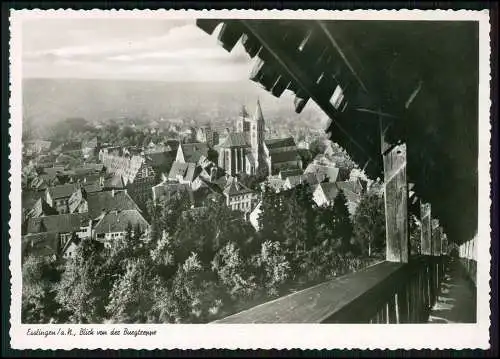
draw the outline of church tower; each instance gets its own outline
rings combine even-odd
[[[265,125],[261,107],[259,99],[258,99],[256,110],[251,122],[250,135],[250,142],[253,156],[255,160],[255,166],[256,172],[260,167],[265,166],[264,159],[264,147],[263,149],[264,137]]]
[[[248,132],[249,130],[249,115],[247,111],[245,106],[243,105],[241,110],[239,116],[236,121],[236,132]]]

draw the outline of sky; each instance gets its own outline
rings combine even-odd
[[[25,20],[22,30],[23,78],[72,78],[95,79],[115,79],[157,81],[187,82],[198,81],[210,82],[235,81],[247,80],[253,63],[239,42],[230,54],[218,44],[216,33],[209,35],[197,27],[194,20],[132,19],[87,19],[33,19]]]

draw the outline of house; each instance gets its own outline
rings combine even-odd
[[[223,193],[226,198],[226,205],[233,210],[238,210],[244,212],[250,212],[254,207],[255,203],[258,199],[258,195],[252,190],[241,183],[235,178],[231,179],[233,180],[228,181],[226,186],[223,191]]]
[[[103,243],[107,247],[109,247],[113,241],[124,239],[129,228],[133,231],[139,229],[143,234],[149,232],[149,224],[138,210],[133,209],[131,210],[125,210],[117,211],[115,210],[104,213],[99,216],[93,230],[94,238]]]
[[[268,168],[269,174],[277,174],[283,169],[302,169],[302,160],[294,140],[292,136],[284,138],[268,139],[264,141],[264,149],[265,157]]]
[[[206,159],[208,157],[208,153],[209,149],[208,145],[205,143],[182,143],[178,146],[175,162],[188,163],[197,163],[203,155]]]
[[[282,180],[286,180],[288,177],[293,176],[297,176],[303,174],[303,172],[301,169],[297,168],[295,169],[285,169],[280,171],[278,175],[278,177]]]
[[[87,141],[83,141],[82,144],[82,153],[83,157],[87,159],[88,158],[96,154],[99,149],[99,141],[97,137],[95,137]]]
[[[314,163],[310,163],[304,171],[304,174],[313,174],[316,178],[318,183],[327,181],[333,183],[337,181],[339,176],[339,169],[331,165],[323,165]]]
[[[64,185],[60,185],[48,187],[46,190],[46,201],[50,207],[55,208],[58,213],[61,214],[70,213],[68,205],[68,202],[72,194],[79,188],[79,184],[66,184]]]
[[[44,232],[42,233],[36,233],[24,235],[21,242],[22,260],[31,255],[38,257],[47,257],[55,259],[61,254],[61,242],[59,236],[57,232]]]
[[[215,145],[219,142],[219,137],[217,132],[213,130],[210,126],[204,126],[206,127],[201,127],[197,129],[196,134],[196,140],[203,143],[207,143],[208,147],[212,147]]]
[[[319,207],[328,206],[332,205],[340,190],[336,183],[328,182],[318,183],[313,192],[313,200]]]
[[[164,172],[168,173],[169,172],[174,161],[176,156],[176,152],[171,150],[165,151],[149,153],[145,154],[146,163],[151,166],[157,175]]]
[[[249,216],[249,221],[256,231],[259,231],[260,229],[260,218],[262,211],[262,201],[260,201],[255,207],[252,211]]]
[[[286,180],[284,182],[282,188],[285,190],[289,190],[294,188],[300,184],[315,185],[318,183],[316,176],[315,175],[310,173],[305,174],[293,176],[288,176]]]
[[[176,181],[180,183],[183,183],[191,185],[197,176],[201,173],[202,169],[196,163],[188,162],[181,162],[175,161],[172,166],[168,175],[167,179],[171,181]]]
[[[354,215],[363,195],[367,190],[366,186],[366,182],[359,179],[353,181],[345,181],[337,182],[337,186],[341,189],[343,193],[346,198],[348,209],[351,216]]]
[[[88,208],[88,213],[90,218],[94,219],[98,217],[103,213],[111,211],[137,210],[140,211],[139,207],[126,191],[127,190],[117,190],[113,189],[111,190],[98,192],[87,194]]]
[[[186,183],[172,182],[164,182],[152,187],[153,201],[158,202],[167,201],[176,196],[180,196],[184,193],[188,195],[192,199],[191,203],[194,201],[192,191],[190,185]]]
[[[68,206],[69,213],[84,213],[88,212],[88,207],[87,194],[84,188],[79,188],[74,192],[73,192],[69,199],[67,204]]]
[[[27,211],[26,212],[25,217],[28,218],[36,218],[46,216],[55,215],[59,213],[52,207],[48,204],[44,198],[39,198],[35,203],[32,208]]]
[[[76,245],[75,240],[77,238],[81,240],[93,237],[92,236],[92,221],[86,213],[70,213],[29,219],[27,225],[27,236],[36,234],[47,233],[47,237],[55,236],[59,242],[58,245],[63,252],[63,256],[70,256],[73,254],[71,248],[75,247],[72,243]],[[70,241],[71,246],[67,241]]]

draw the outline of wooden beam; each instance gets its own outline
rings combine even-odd
[[[395,146],[383,156],[384,168],[384,176],[385,188],[384,192],[386,225],[386,261],[407,263],[409,259],[408,218],[407,210],[408,190],[406,175],[406,144],[401,144]]]
[[[329,103],[329,98],[325,98],[312,80],[292,58],[286,52],[281,49],[282,44],[273,39],[272,35],[261,29],[254,22],[247,20],[240,20],[246,32],[248,32],[260,42],[263,48],[269,53],[276,65],[280,66],[285,75],[292,80],[292,87],[294,81],[305,93],[306,97],[301,97],[302,99],[309,98],[313,99],[320,108],[327,114],[331,121],[334,121],[337,129],[345,135],[357,147],[361,150],[368,159],[372,159],[372,155],[365,150],[335,119],[341,117],[341,112],[336,110],[333,105]],[[296,105],[298,109],[303,108],[304,103],[299,101]]]
[[[421,203],[420,206],[421,228],[421,254],[426,255],[432,255],[431,224],[431,205],[428,203]]]

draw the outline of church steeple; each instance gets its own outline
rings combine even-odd
[[[256,110],[252,119],[251,130],[251,136],[250,140],[251,144],[252,152],[255,162],[255,168],[256,170],[263,165],[264,155],[263,142],[264,144],[264,134],[265,128],[264,119],[259,99],[257,102]]]
[[[264,120],[260,103],[259,99],[258,98],[257,103],[256,110],[253,119],[257,122],[261,121],[263,122]]]

